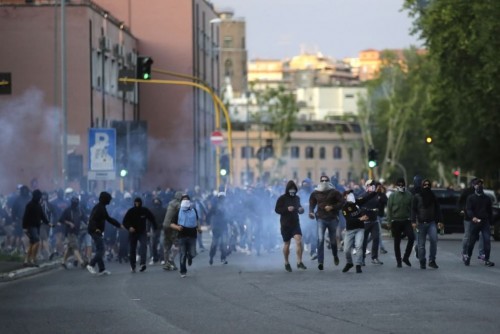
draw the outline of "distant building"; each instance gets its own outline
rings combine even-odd
[[[259,91],[264,90],[268,88],[277,88],[281,85],[286,87],[289,85],[284,80],[283,66],[283,62],[281,60],[271,59],[256,59],[250,61],[248,65],[248,82],[249,88]]]
[[[247,90],[247,65],[246,34],[246,21],[242,18],[235,18],[233,10],[223,10],[218,11],[219,19],[219,33],[218,48],[220,60],[220,77],[223,81],[222,88],[223,94],[228,91],[233,97],[237,98],[245,94]]]
[[[275,148],[276,140],[276,135],[270,131],[265,124],[254,123],[249,126],[243,122],[234,122],[233,127],[233,183],[237,185],[254,184],[258,182],[267,183],[285,178],[290,179],[301,180],[307,177],[317,181],[321,175],[335,176],[339,180],[358,180],[366,170],[362,152],[362,141],[360,128],[355,122],[299,122],[296,131],[292,132],[290,142],[286,144],[282,157],[260,155],[266,147]],[[277,158],[281,158],[281,164],[277,164]]]

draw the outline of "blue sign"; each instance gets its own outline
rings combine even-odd
[[[89,171],[100,172],[106,171],[115,173],[116,165],[116,130],[113,128],[89,128]]]

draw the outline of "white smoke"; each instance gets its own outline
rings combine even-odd
[[[60,132],[60,123],[59,119],[60,109],[47,106],[43,92],[36,88],[30,88],[20,95],[7,99],[0,99],[0,151],[2,155],[2,162],[0,166],[0,193],[6,193],[15,190],[15,186],[21,183],[29,186],[32,180],[44,181],[44,184],[50,184],[53,174],[48,171],[53,171],[54,161],[54,151],[59,144]]]

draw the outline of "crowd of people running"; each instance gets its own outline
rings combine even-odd
[[[399,179],[390,186],[371,180],[341,184],[323,174],[316,185],[309,177],[301,181],[287,180],[274,186],[264,187],[229,188],[218,191],[203,191],[198,187],[181,191],[158,188],[152,191],[140,192],[103,191],[99,195],[85,192],[77,193],[70,188],[49,193],[19,185],[18,191],[0,198],[0,221],[1,251],[24,256],[24,267],[38,266],[39,261],[59,259],[63,268],[78,267],[86,269],[93,275],[106,275],[110,273],[105,267],[106,262],[115,261],[129,265],[131,272],[145,271],[148,265],[161,264],[164,270],[178,270],[183,278],[198,251],[205,251],[201,233],[211,233],[211,244],[208,251],[210,266],[217,260],[225,266],[231,253],[236,252],[259,255],[275,251],[282,246],[286,271],[293,271],[289,260],[291,240],[295,241],[297,269],[306,270],[302,253],[307,252],[312,261],[317,261],[317,270],[325,270],[325,247],[331,250],[334,267],[340,264],[339,252],[345,252],[345,265],[341,272],[347,272],[353,267],[360,274],[368,256],[372,265],[382,266],[379,254],[387,253],[381,234],[383,221],[387,222],[394,240],[394,253],[397,267],[411,266],[410,256],[416,243],[415,252],[421,269],[438,268],[436,261],[438,230],[443,228],[439,204],[432,192],[430,180],[415,176],[412,189],[407,189],[405,179]],[[458,204],[464,215],[464,234],[462,256],[465,265],[469,265],[475,242],[480,239],[480,256],[486,266],[494,266],[490,259],[490,241],[491,203],[482,191],[482,180],[475,179],[463,194]],[[405,251],[401,254],[400,245],[403,239],[407,239]],[[425,249],[427,239],[430,243],[428,256]]]

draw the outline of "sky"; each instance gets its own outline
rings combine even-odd
[[[232,9],[236,17],[244,18],[246,22],[247,46],[250,60],[255,59],[285,59],[300,54],[302,50],[309,52],[320,52],[324,55],[337,59],[348,57],[357,57],[359,52],[366,49],[398,49],[407,48],[411,45],[418,46],[422,45],[415,36],[409,35],[412,21],[407,12],[400,11],[404,0],[211,0],[216,9]]]

